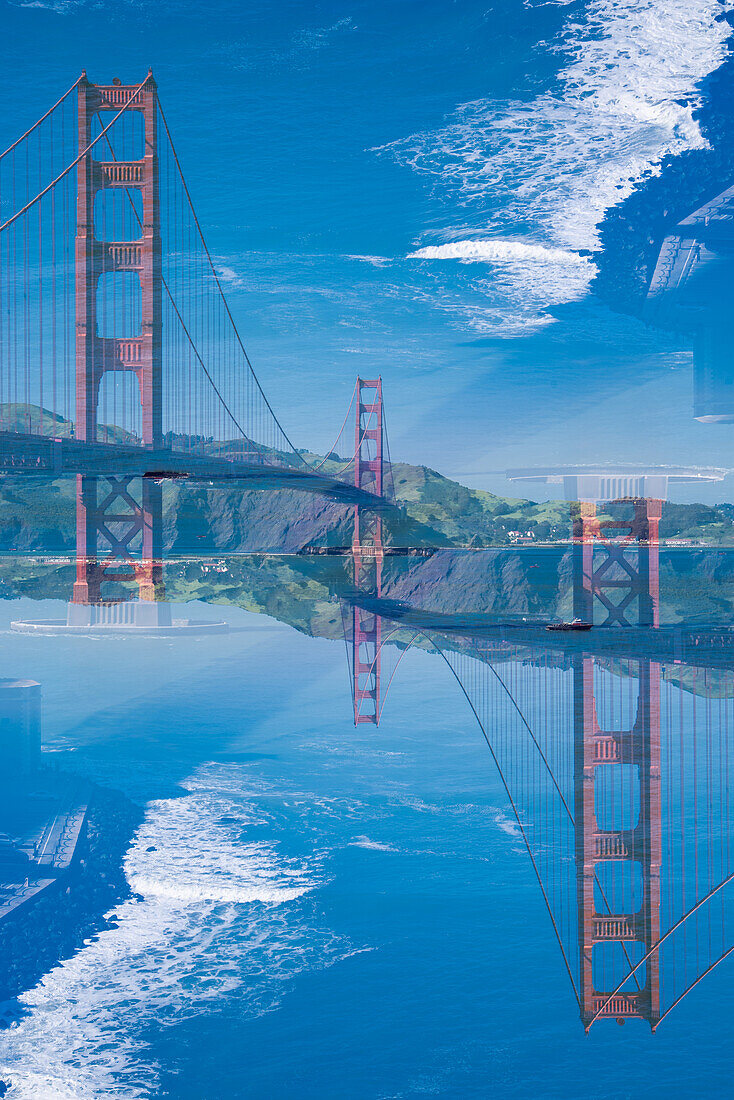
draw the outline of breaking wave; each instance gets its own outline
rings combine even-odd
[[[183,797],[151,803],[126,860],[125,871],[134,895],[108,914],[110,927],[88,940],[74,956],[58,965],[20,999],[20,1012],[7,1031],[0,1032],[0,1079],[9,1082],[12,1100],[94,1100],[156,1096],[159,1070],[148,1045],[154,1031],[196,1016],[233,989],[244,1014],[256,1016],[276,1008],[290,980],[302,970],[330,965],[355,950],[340,936],[316,927],[302,899],[322,882],[320,867],[284,857],[272,842],[248,843],[247,830],[263,824],[263,818],[243,796],[246,770],[234,765],[208,766],[197,771]]]
[[[356,836],[350,842],[350,846],[363,848],[363,849],[394,853],[399,849],[390,844],[370,839],[368,836]]]
[[[514,241],[485,239],[485,240],[462,241],[436,246],[427,246],[409,254],[407,258],[432,259],[457,259],[464,263],[480,262],[489,263],[499,263],[526,260],[530,262],[575,264],[584,267],[589,263],[586,258],[568,250]]]
[[[508,324],[530,331],[529,319],[547,323],[549,306],[585,296],[595,266],[577,253],[599,248],[598,227],[607,209],[624,200],[641,180],[658,171],[662,158],[706,145],[695,116],[702,79],[721,65],[727,53],[730,27],[720,16],[732,6],[709,0],[589,0],[583,16],[569,13],[559,39],[551,47],[563,60],[554,88],[529,101],[479,100],[461,105],[443,128],[413,135],[379,149],[433,180],[437,197],[445,203],[446,218],[417,254],[429,258],[429,248],[449,247],[460,261],[474,245],[483,251],[491,241],[499,250],[492,262],[503,262],[503,279],[454,288],[448,283],[432,288],[437,304],[461,315],[480,331]],[[539,284],[532,271],[538,248],[556,253],[553,265],[564,284]],[[526,252],[509,253],[501,236],[527,236]],[[487,317],[474,304],[465,306],[467,292],[487,295]],[[433,258],[448,258],[449,252],[435,252]]]

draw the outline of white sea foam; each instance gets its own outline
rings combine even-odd
[[[366,836],[357,836],[352,839],[349,846],[363,848],[365,849],[386,852],[396,852],[398,849],[389,844],[373,840]]]
[[[570,13],[555,49],[564,59],[555,88],[529,101],[479,100],[462,105],[440,130],[417,134],[382,148],[419,172],[430,175],[452,209],[443,230],[431,233],[431,246],[449,245],[460,252],[479,238],[506,244],[506,234],[528,233],[530,252],[512,257],[505,250],[502,286],[494,279],[483,288],[473,283],[473,294],[489,293],[486,319],[474,302],[466,309],[467,287],[433,286],[436,303],[459,313],[478,329],[500,329],[509,321],[531,330],[527,319],[547,321],[547,307],[584,296],[594,269],[591,263],[579,263],[578,252],[599,247],[598,227],[606,211],[627,197],[641,180],[658,171],[662,157],[705,146],[695,115],[701,79],[720,65],[726,54],[730,25],[714,18],[732,5],[714,0],[589,0],[583,17]],[[533,250],[539,246],[566,253],[548,265],[547,279],[538,281]],[[461,211],[462,226],[457,233],[457,213]]]
[[[596,269],[592,260],[567,249],[515,241],[480,239],[426,247],[409,254],[408,259],[453,260],[463,263],[482,263],[492,265],[491,275],[472,279],[471,295],[463,294],[461,303],[451,303],[450,308],[479,332],[497,332],[506,337],[522,335],[552,321],[546,310],[562,303],[584,298]]]
[[[349,259],[366,263],[376,267],[384,267],[389,265],[394,261],[389,257],[374,255],[348,254],[347,258]]]
[[[339,936],[316,928],[297,900],[321,882],[319,868],[284,858],[272,843],[247,841],[248,828],[261,825],[264,817],[241,797],[248,772],[244,765],[206,765],[187,784],[189,791],[184,797],[151,803],[126,860],[125,871],[135,895],[110,913],[117,925],[88,940],[81,950],[47,974],[38,985],[20,998],[23,1013],[14,1027],[0,1033],[0,1079],[12,1082],[9,1096],[21,1100],[88,1100],[145,1097],[157,1094],[157,1067],[145,1044],[144,1033],[199,1015],[207,1004],[235,989],[243,1012],[257,1015],[276,1007],[288,979],[305,968],[327,966],[354,949]]]
[[[510,818],[503,810],[495,810],[493,820],[498,829],[514,839],[522,839],[522,832],[515,818]]]
[[[250,888],[195,884],[162,883],[158,880],[141,875],[136,877],[132,882],[133,888],[147,897],[158,897],[180,902],[203,901],[244,903],[258,902],[278,904],[296,899],[304,894],[308,888],[278,888],[259,886]]]
[[[459,260],[464,263],[503,263],[521,260],[533,263],[557,263],[587,266],[589,260],[569,250],[515,241],[480,239],[481,240],[462,241],[436,246],[427,246],[409,254],[407,258]]]

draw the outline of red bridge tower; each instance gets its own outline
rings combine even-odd
[[[660,664],[645,658],[630,663],[629,676],[635,667],[638,689],[636,709],[621,722],[625,728],[604,729],[605,693],[599,690],[604,673],[595,657],[574,656],[575,836],[581,1017],[587,1030],[597,1018],[643,1018],[654,1028],[661,1017],[659,959],[661,886],[660,873],[662,854]],[[602,629],[655,628],[659,626],[659,524],[670,481],[685,483],[720,480],[721,471],[679,468],[618,466],[559,467],[507,471],[512,480],[563,485],[566,500],[571,502],[573,615]],[[606,517],[598,513],[599,505],[613,505]]]
[[[355,605],[352,610],[352,668],[354,724],[379,723],[381,703],[380,688],[381,658],[381,621],[379,615]],[[381,378],[370,380],[357,379],[355,437],[354,484],[358,488],[382,497],[384,473],[383,452],[383,411]],[[355,587],[361,595],[377,599],[381,594],[383,555],[382,518],[380,513],[360,505],[354,505],[354,532],[352,548]]]
[[[140,396],[142,445],[149,448],[162,444],[162,297],[159,174],[157,139],[157,88],[151,72],[140,91],[116,81],[111,85],[92,85],[84,76],[78,88],[78,136],[80,153],[90,145],[94,115],[104,111],[111,118],[125,106],[142,116],[143,141],[138,160],[117,159],[111,143],[102,138],[80,161],[78,170],[76,259],[76,438],[96,442],[101,381],[107,372],[130,372],[136,375]],[[160,484],[144,478],[77,476],[77,575],[72,602],[76,605],[102,605],[120,600],[103,593],[104,582],[135,581],[140,600],[151,602],[162,598],[162,493]],[[136,333],[101,331],[99,301],[101,278],[112,280],[111,293],[116,294],[114,280],[122,276],[137,279],[140,290],[140,328]],[[106,240],[100,229],[114,220],[103,216],[105,198],[113,191],[123,191],[131,212],[135,210],[132,193],[140,195],[139,231],[133,240]],[[135,493],[131,482],[141,480],[140,493]]]
[[[581,1018],[587,1029],[596,1018],[643,1018],[654,1028],[660,1017],[659,958],[655,951],[614,997],[610,993],[660,939],[661,793],[660,760],[660,665],[645,658],[637,662],[638,693],[635,717],[629,728],[608,730],[599,723],[595,658],[578,656],[574,663],[575,821]],[[573,606],[575,616],[593,623],[597,607],[602,613],[601,627],[659,626],[659,528],[662,500],[636,497],[613,501],[615,510],[627,511],[627,517],[601,520],[597,513],[597,502],[575,501],[571,506],[573,529]]]

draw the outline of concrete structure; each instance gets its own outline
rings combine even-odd
[[[647,319],[658,327],[692,335],[694,351],[694,418],[707,423],[734,420],[734,355],[732,351],[734,328],[731,315],[731,302],[734,277],[731,248],[734,237],[734,187],[730,187],[681,220],[663,241],[650,284],[646,307]]]
[[[0,770],[5,778],[11,779],[27,775],[35,771],[40,764],[41,742],[41,687],[37,681],[2,678],[0,682]]]
[[[112,635],[161,636],[228,633],[230,624],[223,620],[194,620],[172,617],[170,603],[161,601],[153,602],[138,600],[81,604],[72,602],[68,606],[66,620],[20,620],[11,622],[11,629],[18,633],[82,635]]]
[[[619,500],[643,499],[667,500],[670,485],[722,481],[729,471],[722,468],[708,468],[604,463],[599,465],[555,466],[536,468],[517,468],[506,471],[508,480],[532,483],[563,485],[564,500],[603,503]]]

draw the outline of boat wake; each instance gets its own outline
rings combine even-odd
[[[150,1051],[155,1032],[198,1015],[225,994],[234,993],[242,1016],[257,1016],[276,1007],[293,977],[302,970],[327,966],[350,954],[354,947],[330,931],[317,928],[306,896],[323,882],[321,868],[284,857],[273,843],[247,841],[248,830],[261,829],[264,817],[246,799],[247,769],[239,765],[203,766],[188,783],[185,797],[152,802],[126,858],[125,871],[134,895],[108,914],[109,928],[86,942],[74,956],[58,965],[20,999],[19,1014],[10,1028],[0,1034],[0,1079],[11,1084],[8,1096],[22,1100],[89,1100],[155,1096],[159,1070]]]

